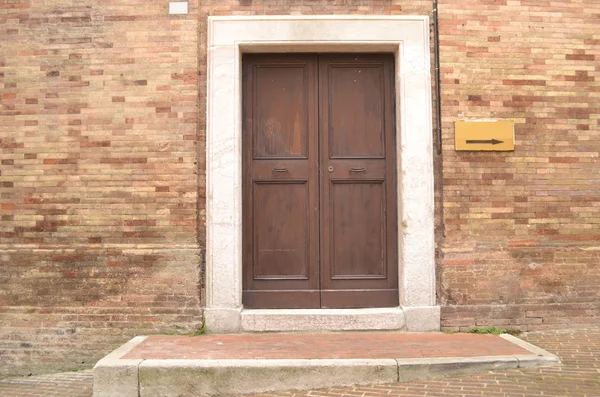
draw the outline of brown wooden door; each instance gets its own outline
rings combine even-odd
[[[320,297],[318,271],[318,201],[319,195],[317,113],[317,64],[315,55],[261,55],[244,57],[244,126],[243,149],[244,153],[243,232],[244,261],[243,302],[246,307],[263,308],[320,308]]]
[[[244,259],[243,305],[250,308],[346,308],[398,306],[397,228],[393,86],[393,57],[385,54],[342,54],[334,55],[312,54],[248,54],[243,57],[244,133],[243,235]]]
[[[398,295],[396,217],[395,150],[393,120],[393,87],[391,55],[350,55],[324,55],[319,58],[321,176],[321,307],[366,307],[393,306],[398,304]]]

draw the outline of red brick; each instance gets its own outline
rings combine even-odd
[[[0,373],[68,368],[80,359],[74,351],[85,341],[98,346],[88,351],[86,361],[94,360],[140,330],[146,314],[154,320],[144,332],[192,332],[202,319],[204,224],[197,224],[204,210],[207,49],[207,15],[372,14],[431,15],[432,0],[362,1],[190,1],[189,16],[168,17],[165,4],[147,7],[109,0],[88,10],[63,0],[48,2],[0,0],[0,30],[7,36],[0,59],[0,157],[0,199],[3,210],[0,255],[10,294],[0,302],[0,324],[6,336],[31,345],[1,361]],[[530,329],[550,327],[567,318],[569,325],[597,320],[600,279],[598,247],[600,215],[596,132],[599,128],[597,97],[600,85],[597,49],[598,2],[476,0],[467,2],[443,0],[439,2],[441,56],[442,156],[434,152],[438,286],[443,326],[454,328],[492,325]],[[504,153],[455,153],[453,122],[460,119],[497,119],[515,121],[516,151]],[[107,330],[92,320],[78,321],[78,316],[100,315],[107,310],[126,317]],[[48,311],[62,318],[51,331],[40,327]],[[26,317],[18,328],[10,328],[4,318],[12,312]],[[0,340],[1,350],[15,342],[6,337]],[[34,268],[43,273],[43,279],[26,270]],[[160,254],[140,247],[156,247]],[[539,317],[526,317],[532,312],[544,314]],[[171,278],[179,280],[175,292]]]

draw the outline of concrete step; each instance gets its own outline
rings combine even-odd
[[[288,334],[253,334],[185,336],[142,336],[134,338],[98,362],[94,368],[94,397],[194,397],[239,394],[398,382],[468,374],[498,369],[560,365],[559,358],[511,335],[444,334],[440,333],[372,333]]]

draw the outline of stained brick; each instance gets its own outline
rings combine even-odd
[[[598,241],[597,225],[600,221],[600,181],[597,162],[587,160],[595,157],[600,148],[591,131],[597,129],[597,106],[592,98],[600,86],[593,37],[600,3],[589,2],[576,4],[556,1],[485,2],[453,3],[443,0],[439,6],[440,20],[442,74],[443,142],[443,227],[445,238],[442,242],[439,293],[441,298],[443,326],[453,329],[489,325],[533,329],[554,323],[556,318],[570,318],[570,325],[597,319],[600,284],[600,269],[590,263],[599,258],[595,247]],[[453,121],[460,119],[490,119],[511,120],[515,122],[516,150],[510,153],[486,154],[464,154],[453,151]],[[534,322],[524,321],[525,313],[532,307],[538,308],[543,315]],[[488,46],[476,61],[465,53],[468,48]],[[586,306],[586,317],[575,316],[575,309]],[[491,102],[482,106],[476,102],[480,97]],[[503,212],[487,211],[488,207],[505,208]]]
[[[84,6],[65,1],[44,2],[0,0],[0,33],[18,27],[9,40],[3,40],[0,61],[0,263],[0,325],[2,329],[0,374],[26,374],[93,364],[100,357],[137,333],[191,332],[199,327],[202,317],[200,286],[201,247],[198,243],[196,158],[198,151],[195,140],[185,140],[183,136],[198,136],[198,123],[184,122],[183,114],[198,114],[198,81],[179,80],[166,91],[155,88],[172,82],[171,76],[182,72],[194,74],[198,69],[198,41],[197,2],[188,17],[174,20],[167,15],[167,3],[141,7],[117,1],[89,2]],[[138,105],[153,100],[179,112],[172,118],[159,117],[155,109]],[[156,190],[157,181],[168,189],[177,189],[173,196]],[[168,143],[173,152],[159,152],[157,142]],[[157,46],[153,37],[168,37],[170,42]],[[108,315],[120,315],[122,320],[108,325]],[[24,344],[18,349],[11,348],[16,341]],[[134,296],[150,297],[141,303]],[[50,321],[45,317],[51,314],[59,319]],[[190,205],[181,207],[183,196]],[[12,321],[10,316],[19,316],[19,321]]]
[[[0,202],[1,206],[0,247],[1,281],[7,280],[0,295],[1,350],[18,340],[28,346],[2,357],[0,375],[70,368],[80,359],[75,351],[92,343],[85,360],[92,361],[147,326],[142,333],[193,331],[201,322],[203,301],[202,251],[204,246],[204,184],[205,162],[207,15],[373,14],[431,15],[432,0],[300,1],[190,1],[190,15],[169,17],[162,2],[142,7],[137,2],[93,1],[84,7],[65,1],[0,0],[0,31],[7,35],[0,58]],[[477,0],[465,2],[439,0],[441,58],[442,156],[434,154],[438,259],[438,293],[443,325],[451,329],[490,325],[530,329],[597,321],[600,284],[599,250],[600,188],[597,94],[600,90],[597,29],[600,13],[599,2]],[[455,153],[453,122],[460,119],[502,119],[516,122],[516,151],[505,153]],[[48,314],[57,316],[50,329],[40,327]],[[93,320],[108,313],[119,318],[111,323]],[[22,316],[18,323],[5,320],[10,315]]]

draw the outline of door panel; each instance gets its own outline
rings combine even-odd
[[[309,262],[308,253],[305,247],[310,246],[308,207],[308,185],[307,181],[295,182],[255,182],[253,196],[254,200],[253,219],[254,242],[252,247],[254,268],[253,276],[254,280],[293,280],[307,280],[309,276]]]
[[[263,64],[252,69],[252,78],[254,87],[253,96],[253,103],[260,103],[260,106],[253,106],[253,150],[255,159],[273,157],[307,157],[308,141],[308,131],[307,127],[308,115],[307,87],[309,83],[306,69],[310,65],[300,64],[278,63],[280,64]]]
[[[319,60],[319,86],[321,165],[321,282],[321,307],[327,308],[398,306],[398,290],[395,155],[395,146],[393,118],[393,60],[391,55],[340,54],[336,55],[320,55]]]
[[[385,196],[384,181],[332,181],[330,187],[330,219],[329,242],[330,278],[339,280],[367,278],[372,279],[386,277],[385,224]]]
[[[243,305],[250,308],[318,308],[320,303],[318,268],[318,159],[316,88],[316,55],[261,54],[243,56],[244,133],[243,140],[244,155],[243,172],[243,239],[244,252]]]
[[[381,95],[383,84],[383,68],[369,63],[335,64],[329,63],[326,72],[329,85],[328,89],[329,153],[330,158],[364,157],[369,158],[377,157],[384,158],[384,137],[383,124],[384,103]]]

